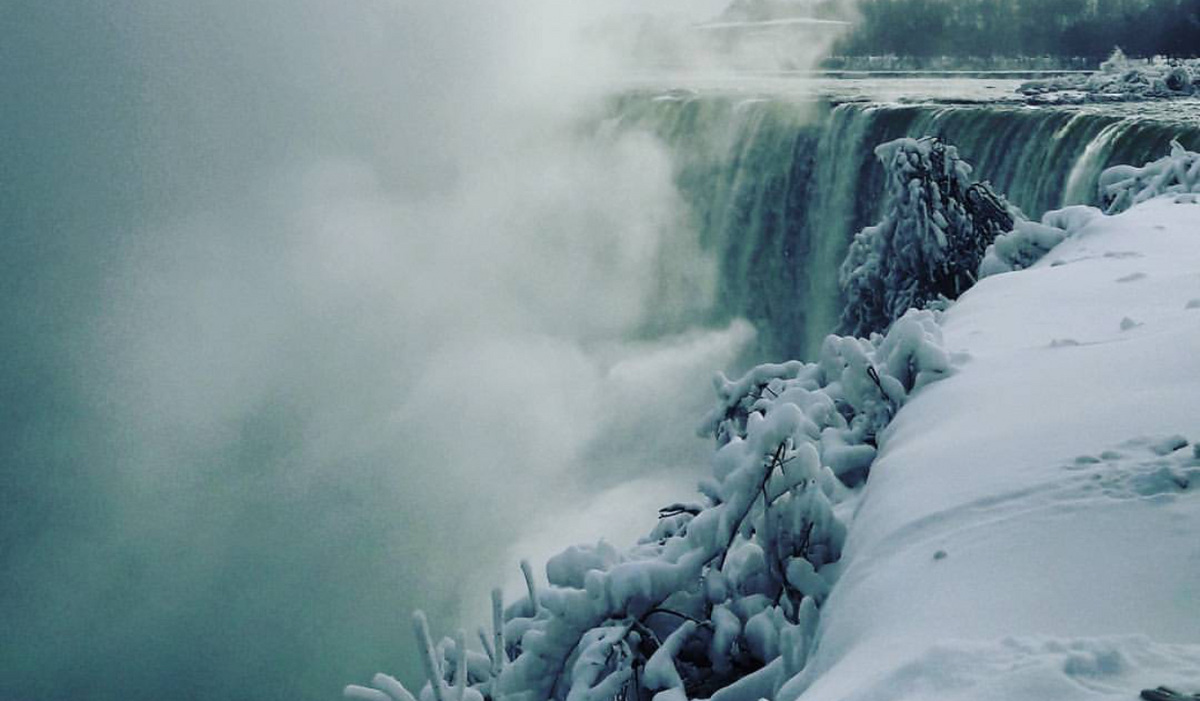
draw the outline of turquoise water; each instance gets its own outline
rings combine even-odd
[[[646,129],[662,138],[676,155],[677,179],[705,243],[720,253],[721,278],[716,315],[744,315],[766,332],[764,353],[769,356],[811,356],[835,324],[841,309],[836,286],[836,270],[854,233],[878,220],[883,175],[873,151],[876,145],[900,137],[936,136],[958,147],[960,155],[974,166],[974,177],[988,182],[1031,217],[1068,204],[1095,204],[1097,179],[1103,168],[1120,163],[1143,163],[1166,154],[1173,138],[1192,149],[1200,148],[1200,106],[1191,102],[1075,108],[1039,108],[988,99],[994,88],[1012,88],[1014,81],[929,80],[819,81],[751,81],[735,89],[715,78],[668,91],[641,86],[611,101],[609,129]],[[940,99],[953,92],[962,98],[953,104]]]

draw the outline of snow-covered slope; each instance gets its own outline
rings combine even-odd
[[[1135,699],[1139,690],[1165,684],[1192,693],[1200,691],[1200,452],[1200,432],[1200,207],[1187,195],[1154,199],[1115,217],[1098,217],[1031,269],[985,278],[945,314],[943,328],[946,350],[970,354],[954,375],[921,391],[904,407],[886,432],[844,553],[845,570],[823,610],[819,647],[804,674],[780,691],[779,699],[840,700]]]

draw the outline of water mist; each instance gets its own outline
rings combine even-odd
[[[206,0],[180,5],[121,0],[95,7],[53,2],[4,9],[5,116],[2,167],[5,362],[0,370],[3,404],[0,614],[8,634],[0,652],[0,699],[332,698],[344,682],[383,669],[414,679],[417,668],[406,623],[409,609],[424,606],[443,630],[506,570],[513,546],[534,558],[566,542],[540,542],[533,529],[640,475],[663,493],[691,483],[704,443],[687,438],[712,370],[729,364],[752,333],[743,323],[706,331],[688,324],[712,299],[714,262],[700,251],[686,223],[666,152],[646,135],[593,137],[575,128],[597,97],[608,60],[574,44],[577,8],[568,3],[353,3]],[[591,511],[586,531],[616,538],[627,532],[628,499],[612,499]],[[650,314],[668,337],[646,336]]]

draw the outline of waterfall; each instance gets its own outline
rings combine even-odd
[[[1200,128],[1127,116],[1102,110],[1015,106],[846,103],[835,105],[816,99],[739,97],[720,95],[629,93],[613,100],[608,115],[612,128],[648,130],[663,140],[674,155],[677,185],[687,201],[702,242],[718,255],[721,282],[711,322],[742,315],[760,327],[760,352],[766,357],[812,357],[825,335],[834,329],[841,309],[835,272],[855,231],[878,220],[883,173],[873,153],[875,145],[897,138],[935,136],[954,144],[975,169],[974,176],[989,183],[1032,218],[1067,204],[1095,204],[1097,179],[1102,170],[1117,163],[1142,163],[1165,154],[1172,138],[1193,149],[1200,147]]]

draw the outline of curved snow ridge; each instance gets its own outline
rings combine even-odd
[[[1121,214],[1094,218],[1030,269],[988,277],[966,293],[942,318],[945,349],[967,358],[951,376],[911,398],[880,438],[880,450],[844,550],[842,575],[823,608],[818,647],[805,671],[776,697],[792,699],[1134,699],[1141,689],[1167,685],[1191,694],[1200,691],[1200,451],[1188,439],[1200,439],[1200,380],[1195,352],[1200,348],[1200,312],[1190,302],[1200,296],[1200,205],[1168,194]]]

